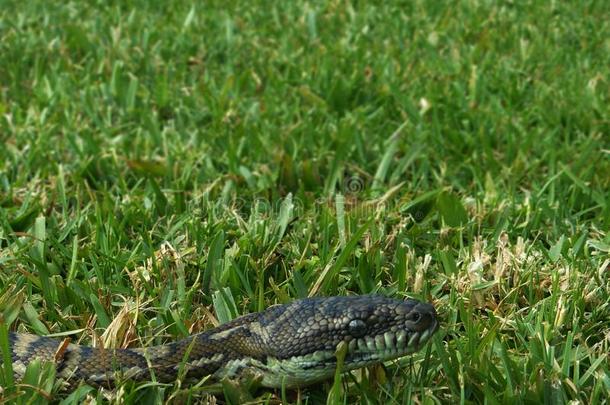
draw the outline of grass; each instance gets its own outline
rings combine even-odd
[[[116,346],[161,343],[200,331],[239,315],[304,296],[379,293],[396,297],[408,295],[436,303],[444,325],[430,346],[414,356],[300,392],[249,390],[226,381],[220,393],[210,393],[209,384],[195,386],[124,383],[111,394],[83,387],[69,395],[60,391],[51,366],[34,364],[21,385],[13,385],[8,358],[0,372],[0,398],[7,402],[30,403],[97,401],[114,403],[228,401],[315,403],[601,403],[610,399],[610,198],[610,92],[610,3],[601,1],[565,2],[504,2],[462,1],[449,6],[439,2],[204,2],[2,1],[0,15],[0,347],[5,347],[7,330],[68,336],[78,343]]]

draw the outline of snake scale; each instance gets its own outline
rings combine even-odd
[[[83,382],[93,386],[111,387],[121,380],[172,382],[179,377],[191,381],[208,376],[214,380],[226,378],[238,379],[250,374],[259,378],[262,386],[276,388],[283,386],[289,388],[301,387],[333,377],[336,368],[338,347],[346,347],[343,369],[345,371],[394,359],[418,350],[438,329],[437,315],[433,305],[411,299],[397,300],[384,297],[368,296],[309,298],[270,307],[264,311],[245,315],[205,332],[174,342],[152,347],[121,349],[102,349],[70,344],[60,350],[60,342],[52,338],[12,332],[8,334],[14,377],[18,380],[24,376],[27,365],[35,360],[55,362],[57,376],[67,381],[69,386],[75,386]]]

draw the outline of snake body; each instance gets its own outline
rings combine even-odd
[[[217,381],[225,378],[238,379],[248,375],[260,378],[261,385],[268,387],[302,387],[332,377],[336,370],[338,348],[344,348],[343,370],[345,371],[397,358],[418,350],[439,328],[433,305],[411,299],[399,300],[376,296],[309,298],[271,307],[262,312],[245,315],[210,330],[175,342],[153,347],[121,349],[102,349],[70,344],[60,349],[60,342],[53,338],[9,332],[9,346],[14,376],[18,380],[22,378],[29,363],[36,359],[55,363],[57,375],[73,386],[83,382],[95,386],[111,387],[123,380],[171,382],[179,378],[187,380],[199,380],[207,376]]]

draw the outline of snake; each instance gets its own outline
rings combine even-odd
[[[418,351],[440,327],[434,305],[413,299],[395,299],[377,295],[356,295],[352,296],[316,297],[297,300],[281,305],[269,306],[265,311],[243,315],[209,330],[170,343],[149,347],[109,349],[91,347],[69,343],[65,344],[55,338],[9,331],[8,340],[14,378],[17,382],[23,377],[29,364],[35,360],[54,363],[57,376],[73,387],[83,383],[96,387],[112,387],[125,380],[171,383],[179,379],[186,381],[200,381],[205,378],[217,381],[255,377],[264,388],[301,388],[333,377],[339,363],[343,372],[396,359]]]

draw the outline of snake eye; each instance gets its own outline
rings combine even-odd
[[[360,319],[354,319],[349,322],[348,326],[350,334],[354,337],[357,338],[364,336],[366,333],[366,329],[367,329],[366,325],[364,321]]]
[[[421,318],[421,314],[418,312],[414,312],[410,314],[408,318],[409,320],[415,323],[419,322],[419,321]]]

